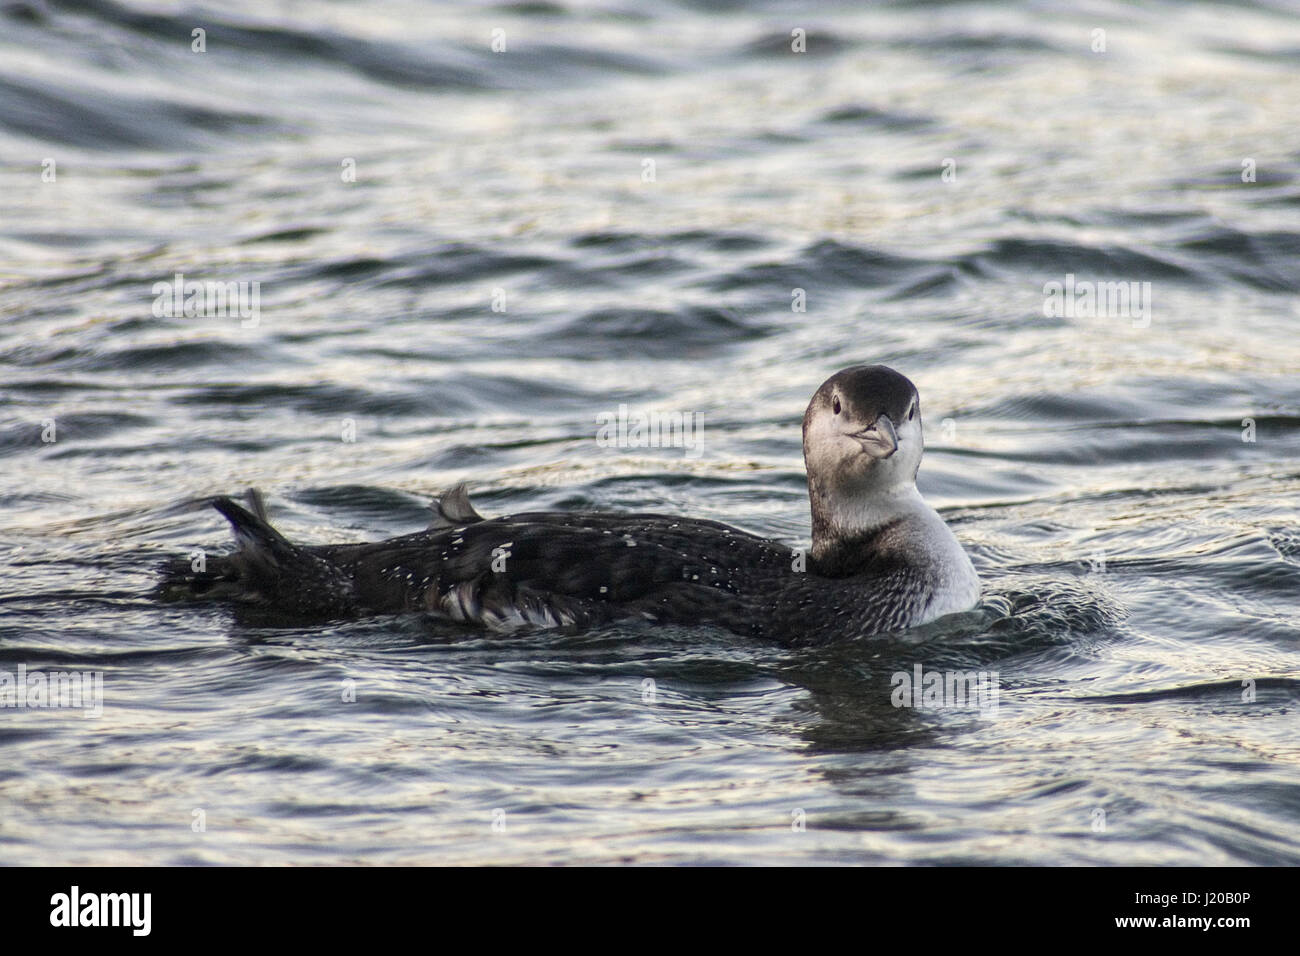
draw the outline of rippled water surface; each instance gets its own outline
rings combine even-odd
[[[1300,299],[1300,9],[1285,3],[744,4],[566,0],[537,3],[15,1],[0,7],[0,669],[102,673],[103,716],[66,709],[0,709],[0,863],[1300,863]],[[482,510],[636,509],[710,517],[797,544],[809,536],[798,421],[812,389],[840,366],[884,361],[913,378],[922,394],[929,447],[919,483],[969,549],[986,585],[980,609],[903,635],[794,652],[708,629],[618,625],[584,633],[487,635],[407,615],[308,627],[219,607],[161,604],[150,593],[164,559],[230,547],[228,528],[202,499],[258,485],[283,532],[306,543],[380,538],[423,528],[432,494],[467,479]],[[703,414],[703,452],[598,445],[596,418],[623,405]],[[998,673],[996,710],[895,708],[891,675],[915,668]],[[257,314],[165,315],[154,286],[184,279],[260,283]],[[1053,311],[1045,287],[1136,282],[1143,308]]]

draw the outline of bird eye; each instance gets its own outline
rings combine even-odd
[[[840,400],[837,395],[833,400],[832,406],[834,414],[838,415],[841,411],[841,405]]]

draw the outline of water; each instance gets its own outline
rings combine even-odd
[[[18,0],[0,11],[0,670],[101,672],[103,716],[66,709],[0,710],[0,863],[985,863],[1268,864],[1300,862],[1300,507],[1300,176],[1300,10],[1283,3],[894,4],[243,2],[221,4]],[[979,611],[891,639],[790,652],[706,628],[609,627],[581,634],[483,635],[408,616],[304,627],[210,606],[161,605],[149,594],[162,560],[230,545],[226,526],[200,499],[261,486],[278,526],[298,541],[375,539],[422,528],[433,493],[467,478],[482,510],[633,508],[708,517],[799,544],[809,534],[797,424],[808,395],[831,371],[862,360],[890,363],[918,382],[930,444],[919,482],[970,550],[987,588]],[[704,414],[704,451],[598,447],[595,417],[624,405]],[[997,672],[997,710],[894,708],[892,674],[926,669]],[[257,317],[156,315],[154,286],[184,279],[260,283]],[[1138,282],[1129,313],[1044,315],[1046,284]]]

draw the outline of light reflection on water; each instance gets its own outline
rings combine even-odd
[[[0,860],[17,863],[550,862],[781,862],[1296,863],[1300,755],[1294,741],[1300,560],[1297,305],[1296,22],[1262,7],[1163,4],[1079,14],[1048,4],[747,9],[562,5],[554,16],[464,5],[231,7],[201,57],[178,43],[192,16],[86,2],[0,15],[0,275],[3,507],[0,666],[103,671],[104,717],[49,710],[0,711]],[[790,652],[704,629],[614,626],[585,634],[484,636],[404,617],[307,628],[227,609],[160,606],[148,596],[159,560],[226,542],[226,528],[197,499],[262,486],[281,530],[300,541],[377,538],[423,527],[429,495],[469,477],[482,510],[617,508],[698,514],[797,542],[808,535],[797,423],[811,389],[840,365],[886,360],[919,384],[929,443],[920,483],[970,549],[988,589],[979,612],[882,642]],[[595,418],[622,403],[704,414],[704,456],[596,446]],[[914,667],[999,672],[997,715],[893,708],[890,675]],[[262,283],[262,322],[152,317],[150,288],[175,275]],[[1043,285],[1066,277],[1152,283],[1152,320],[1044,317]],[[791,25],[809,29],[808,53],[787,53]],[[485,51],[497,23],[508,29],[512,53]],[[1105,55],[1088,48],[1098,17],[1109,23]],[[44,157],[57,160],[57,181],[39,181]],[[59,441],[40,442],[45,419],[58,421]]]

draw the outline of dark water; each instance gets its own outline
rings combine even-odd
[[[1300,862],[1300,175],[1300,10],[1286,3],[901,4],[249,2],[223,4],[19,0],[0,7],[0,672],[99,672],[103,716],[66,709],[0,709],[0,863],[550,862],[1263,864]],[[149,594],[162,559],[229,546],[227,528],[199,499],[259,485],[284,532],[303,541],[379,538],[422,528],[431,494],[467,478],[486,512],[547,508],[641,509],[712,517],[798,544],[809,534],[797,422],[812,388],[841,365],[887,361],[919,384],[929,444],[920,484],[967,545],[987,586],[981,609],[912,634],[794,653],[706,629],[619,626],[582,634],[484,635],[409,616],[296,628],[219,608],[160,605]],[[600,447],[595,417],[624,405],[704,414],[704,450]],[[997,710],[894,708],[891,675],[915,668],[998,672]],[[185,280],[260,283],[256,323],[232,310],[156,315],[154,287]],[[1047,315],[1050,283],[1133,283],[1143,306]]]

